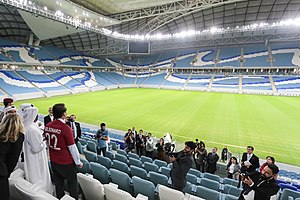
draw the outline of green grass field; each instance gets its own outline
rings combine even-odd
[[[281,97],[254,95],[247,95],[216,93],[210,93],[190,91],[184,91],[149,89],[119,89],[106,91],[31,100],[17,102],[17,105],[26,102],[32,103],[39,108],[40,112],[46,114],[49,107],[56,103],[64,102],[68,109],[68,114],[73,113],[77,115],[77,120],[88,123],[97,125],[102,122],[106,122],[109,127],[122,130],[126,130],[134,125],[137,129],[141,128],[148,132],[152,132],[157,137],[163,136],[166,132],[170,132],[175,138],[178,141],[194,140],[196,138],[203,140],[208,147],[216,146],[220,148],[226,145],[232,153],[241,153],[245,151],[247,145],[253,145],[255,149],[255,154],[262,158],[268,155],[272,155],[278,161],[295,165],[300,166],[300,97]]]

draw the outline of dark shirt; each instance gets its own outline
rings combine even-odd
[[[5,176],[9,177],[16,165],[22,149],[24,138],[24,134],[20,133],[20,134],[16,142],[13,143],[9,142],[0,142],[0,176]]]

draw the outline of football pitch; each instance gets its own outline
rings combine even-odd
[[[47,114],[48,108],[56,103],[65,103],[68,109],[68,114],[76,114],[77,120],[91,124],[98,125],[102,122],[106,122],[108,127],[125,131],[134,126],[138,129],[142,129],[147,132],[151,132],[155,137],[162,137],[165,133],[170,132],[177,141],[181,142],[198,139],[204,141],[209,148],[215,146],[219,148],[219,156],[223,147],[226,146],[236,155],[240,154],[245,151],[247,145],[253,145],[255,149],[254,153],[262,159],[268,155],[274,156],[277,161],[294,165],[300,166],[300,97],[293,97],[250,95],[200,92],[151,89],[136,89],[118,89],[55,97],[21,101],[15,103],[19,106],[22,103],[31,103],[38,107],[40,113]]]

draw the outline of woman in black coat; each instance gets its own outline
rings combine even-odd
[[[0,189],[0,199],[9,199],[9,184],[8,179],[10,176],[16,165],[21,152],[24,139],[24,129],[23,124],[20,118],[17,114],[9,114],[4,117],[0,126]]]

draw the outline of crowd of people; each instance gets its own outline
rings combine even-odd
[[[57,198],[62,198],[64,194],[65,181],[67,182],[70,194],[73,198],[78,199],[77,174],[77,169],[83,167],[76,144],[81,136],[81,130],[80,123],[76,122],[76,117],[74,114],[67,116],[67,107],[63,104],[56,104],[48,110],[49,114],[44,117],[44,125],[38,122],[38,108],[31,104],[22,104],[19,110],[16,109],[11,98],[6,98],[3,100],[4,108],[0,115],[0,189],[0,196],[5,199],[9,199],[9,194],[8,179],[16,166],[20,157],[24,163],[25,179],[33,184],[38,184],[41,189],[51,194],[54,193],[54,184]],[[194,163],[199,171],[215,174],[217,167],[217,163],[220,159],[217,147],[213,147],[209,153],[203,141],[187,141],[182,151],[175,152],[175,146],[172,142],[172,135],[168,133],[166,135],[155,142],[152,134],[145,132],[141,129],[137,132],[134,126],[124,134],[125,151],[130,152],[134,152],[141,156],[142,155],[172,163],[172,168],[170,174],[172,182],[172,188],[182,191],[186,184],[186,175]],[[227,177],[241,181],[243,185],[243,190],[239,199],[253,199],[257,200],[264,199],[268,199],[277,193],[279,189],[276,183],[277,175],[279,170],[275,163],[275,159],[268,155],[265,162],[260,167],[258,157],[253,153],[255,149],[251,146],[247,146],[247,151],[242,156],[241,163],[239,163],[237,158],[231,155],[227,147],[223,148],[221,154],[221,162],[227,162]],[[101,123],[99,129],[94,136],[97,142],[97,154],[105,156],[110,138],[108,130],[105,123]],[[51,181],[48,163],[49,157],[53,175]]]

